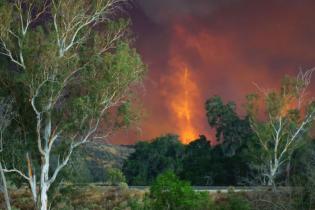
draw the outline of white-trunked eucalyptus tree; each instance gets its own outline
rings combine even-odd
[[[14,102],[12,97],[6,97],[8,98],[0,97],[0,153],[2,153],[4,149],[3,147],[4,135],[5,132],[10,125],[15,116],[15,112],[13,106],[14,106]],[[5,171],[3,167],[1,161],[0,164],[0,191],[3,193],[6,206],[7,210],[11,210],[10,198],[8,192],[7,183],[5,175]]]
[[[287,76],[283,79],[279,90],[264,90],[258,87],[260,91],[258,94],[253,94],[248,96],[247,110],[250,117],[252,130],[256,133],[260,150],[254,150],[258,160],[258,167],[261,173],[261,180],[264,184],[276,187],[276,178],[280,175],[283,170],[285,165],[289,162],[293,152],[303,143],[303,139],[307,138],[310,129],[315,116],[315,104],[313,100],[307,92],[307,88],[309,87],[312,73],[315,69],[311,69],[305,72],[300,72],[297,77],[291,77]]]
[[[98,133],[107,134],[106,124],[111,109],[120,105],[128,99],[133,86],[139,84],[145,71],[145,67],[136,51],[130,48],[130,34],[128,30],[128,21],[124,20],[114,21],[117,11],[121,11],[126,0],[9,0],[2,4],[0,10],[0,53],[13,63],[6,71],[13,71],[11,80],[24,86],[19,90],[24,92],[28,96],[32,111],[36,118],[34,128],[36,135],[37,149],[29,152],[25,161],[28,167],[27,172],[16,168],[7,168],[6,172],[15,172],[23,177],[29,182],[34,201],[39,209],[44,210],[49,209],[48,191],[60,172],[67,164],[75,148],[96,138]],[[56,167],[51,166],[52,154],[58,156],[58,162]],[[34,163],[39,155],[40,171],[35,171]],[[101,123],[104,130],[98,131]],[[60,151],[59,147],[66,148]]]

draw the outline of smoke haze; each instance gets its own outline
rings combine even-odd
[[[205,134],[213,140],[213,133],[207,124],[204,107],[204,101],[214,95],[220,95],[226,101],[237,101],[239,114],[243,114],[242,105],[245,99],[246,94],[256,90],[253,81],[263,87],[270,88],[276,87],[283,75],[288,74],[295,75],[300,68],[306,69],[315,66],[315,14],[313,10],[315,6],[315,2],[310,0],[289,1],[257,0],[237,0],[224,1],[214,0],[210,1],[202,0],[136,0],[137,5],[132,12],[133,27],[137,39],[136,46],[149,68],[149,75],[145,82],[145,92],[143,98],[146,115],[141,124],[142,133],[135,135],[129,133],[114,142],[123,143],[132,143],[139,139],[144,140],[151,139],[166,133],[176,133],[181,135],[188,124],[182,122],[172,104],[185,105],[185,97],[192,100],[189,104],[190,122],[196,138],[199,134]],[[187,68],[189,80],[193,85],[193,89],[179,81]],[[315,90],[315,77],[311,90]],[[185,91],[192,95],[185,96]]]

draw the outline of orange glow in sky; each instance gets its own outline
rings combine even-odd
[[[258,0],[228,1],[224,4],[220,1],[198,0],[185,4],[186,0],[181,1],[177,0],[140,0],[145,4],[133,18],[133,26],[137,36],[136,47],[149,69],[147,78],[145,80],[145,92],[142,97],[143,105],[146,116],[141,119],[140,126],[141,132],[136,131],[132,138],[130,132],[125,136],[113,138],[113,142],[125,144],[134,143],[139,140],[150,140],[169,133],[178,134],[183,142],[187,143],[197,138],[201,134],[206,136],[210,141],[215,142],[215,136],[207,121],[206,112],[204,105],[207,99],[216,95],[220,96],[224,102],[232,101],[237,103],[237,111],[241,116],[245,116],[245,110],[243,105],[246,101],[246,95],[257,91],[256,84],[265,89],[276,89],[285,74],[293,76],[297,75],[299,69],[305,70],[315,66],[315,39],[314,14],[315,1],[306,0],[296,1],[286,1]],[[280,114],[284,115],[297,105],[290,101],[286,103]],[[310,89],[315,92],[315,84],[313,80]],[[221,2],[214,8],[213,2]],[[172,6],[169,2],[176,2]]]
[[[198,90],[196,85],[192,79],[191,79],[189,70],[186,66],[184,69],[178,72],[176,78],[178,87],[176,88],[175,95],[171,103],[171,108],[175,115],[180,137],[183,143],[188,143],[193,140],[194,140],[198,137],[198,133],[193,123],[192,118],[197,116],[194,116],[194,111],[196,107],[194,103],[195,99],[195,95]]]

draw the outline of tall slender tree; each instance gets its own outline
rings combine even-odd
[[[14,168],[4,168],[5,172],[17,173],[29,183],[32,192],[34,203],[42,210],[49,209],[48,191],[61,171],[68,163],[74,149],[100,136],[105,136],[110,131],[106,125],[112,109],[119,106],[127,101],[133,86],[141,82],[145,67],[136,51],[130,47],[130,34],[128,28],[129,22],[125,20],[114,21],[118,11],[122,10],[125,0],[45,0],[41,1],[33,0],[15,0],[6,2],[0,6],[0,54],[8,59],[11,63],[8,67],[3,69],[1,73],[11,75],[7,78],[11,84],[15,84],[21,87],[19,91],[26,96],[31,115],[35,122],[31,127],[36,137],[24,140],[36,142],[36,148],[25,152],[26,169]],[[51,165],[53,153],[57,156],[58,162],[56,168]],[[99,128],[103,122],[103,131],[99,133]],[[37,164],[40,170],[35,170]]]
[[[311,76],[314,70],[313,68],[305,72],[300,72],[297,77],[291,77],[287,76],[283,79],[279,90],[264,90],[259,87],[260,93],[248,95],[247,109],[250,119],[252,128],[256,134],[261,151],[258,155],[260,164],[259,168],[265,184],[276,187],[276,179],[282,171],[285,165],[289,161],[293,151],[297,149],[302,141],[307,136],[315,115],[315,103],[307,94],[307,88],[310,86]]]
[[[4,150],[3,144],[4,138],[4,134],[11,123],[15,116],[15,113],[13,109],[14,102],[12,97],[8,97],[6,98],[2,97],[1,99],[0,97],[0,152],[1,154]],[[4,169],[0,161],[0,188],[1,192],[3,192],[4,197],[7,210],[11,210],[11,206],[10,199],[8,191],[6,178]]]

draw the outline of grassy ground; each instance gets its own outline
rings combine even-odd
[[[104,210],[123,209],[127,209],[128,203],[133,199],[140,199],[140,200],[144,197],[145,191],[133,189],[129,189],[124,187],[110,187],[90,186],[82,187],[68,186],[63,188],[57,193],[50,196],[53,209],[64,210]],[[25,188],[24,188],[10,192],[12,206],[17,209],[24,210],[34,210],[34,206],[29,191]],[[1,206],[0,208],[4,209],[3,197],[0,197]]]
[[[142,202],[149,190],[130,189],[126,186],[115,187],[99,186],[78,186],[68,185],[58,190],[58,193],[54,193],[50,195],[51,209],[64,210],[131,210],[132,201]],[[293,196],[288,193],[279,193],[281,192],[274,193],[269,191],[267,192],[245,192],[231,193],[239,195],[251,203],[252,209],[263,210],[284,209],[289,210],[294,209],[302,209],[290,204],[292,199],[298,199],[297,195]],[[28,189],[26,188],[22,188],[10,192],[12,206],[16,209],[23,210],[34,210],[32,199]],[[230,202],[230,198],[229,193],[223,193],[219,191],[215,193],[211,192],[209,194],[209,199],[211,199],[218,205]],[[0,209],[5,209],[3,205],[4,205],[3,197],[0,196]],[[221,208],[226,209],[230,210],[230,208]]]

